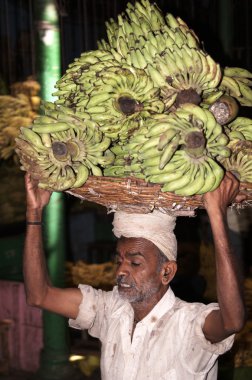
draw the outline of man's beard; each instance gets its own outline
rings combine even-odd
[[[134,281],[125,281],[122,277],[118,277],[117,279],[118,291],[121,298],[128,301],[130,303],[137,303],[146,302],[158,291],[159,287],[156,283],[154,286],[154,281],[149,280],[144,283],[141,287],[137,287]],[[123,285],[127,285],[130,287],[123,287]]]

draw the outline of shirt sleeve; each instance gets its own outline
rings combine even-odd
[[[214,310],[218,310],[219,308],[218,304],[214,303],[210,304],[202,307],[198,310],[196,318],[189,323],[189,328],[187,329],[186,336],[184,342],[187,344],[184,344],[181,352],[183,364],[187,368],[189,372],[197,375],[202,374],[208,373],[215,363],[219,355],[220,355],[231,349],[234,341],[235,334],[232,335],[220,342],[216,343],[212,343],[205,338],[204,334],[202,329],[206,318],[209,313]]]
[[[90,286],[86,285],[79,285],[83,297],[81,303],[79,307],[79,312],[75,320],[69,318],[69,326],[76,329],[82,329],[80,330],[88,329],[91,335],[95,337],[100,338],[101,333],[104,328],[104,324],[107,319],[107,314],[112,304],[110,300],[111,300],[112,296],[112,292],[106,292],[101,290],[97,290]]]

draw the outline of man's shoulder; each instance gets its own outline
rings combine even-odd
[[[173,308],[174,313],[182,313],[192,317],[197,315],[202,312],[204,312],[208,310],[218,309],[219,307],[217,303],[211,303],[207,304],[200,302],[189,302],[179,299],[181,298],[175,297],[175,302]]]

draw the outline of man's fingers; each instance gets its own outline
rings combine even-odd
[[[25,183],[27,190],[32,189],[33,187],[32,179],[30,173],[26,172],[25,177]]]
[[[25,177],[25,182],[28,188],[28,186],[31,188],[39,187],[38,186],[39,181],[33,178],[30,173],[26,172]]]
[[[224,179],[226,178],[227,180],[231,180],[233,184],[237,186],[238,187],[240,186],[240,182],[239,181],[231,172],[227,171],[225,175]]]
[[[235,179],[237,178],[233,175],[234,174],[229,171],[227,171],[226,174],[227,177],[234,179]]]
[[[241,192],[235,197],[234,202],[237,203],[242,203],[242,202],[247,200],[249,197],[249,195],[248,194],[244,192]]]
[[[224,185],[225,185],[229,182],[230,189],[234,188],[233,189],[234,193],[235,191],[237,192],[239,191],[240,183],[238,179],[230,172],[226,172],[224,179]]]
[[[25,181],[26,183],[30,182],[30,177],[31,179],[30,173],[26,172],[25,175]]]

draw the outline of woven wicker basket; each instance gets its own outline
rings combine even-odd
[[[155,208],[167,213],[171,213],[176,216],[194,216],[196,208],[204,208],[202,196],[198,195],[187,197],[178,196],[175,194],[161,191],[161,185],[153,184],[147,182],[143,180],[132,177],[125,178],[109,177],[100,177],[90,176],[86,183],[82,187],[68,190],[67,193],[84,200],[90,201],[105,206],[110,212],[118,210],[137,213],[149,213]],[[243,183],[240,190],[248,189],[248,200],[247,205],[252,198],[252,184],[247,184]],[[234,207],[242,207],[238,204],[235,204]]]

